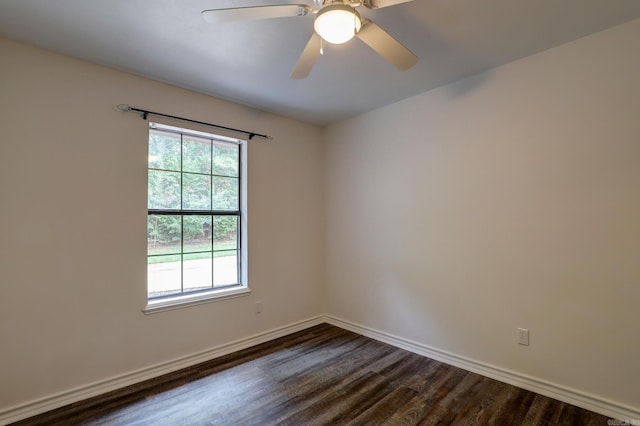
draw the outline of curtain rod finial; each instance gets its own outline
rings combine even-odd
[[[117,109],[124,112],[128,112],[132,109],[131,108],[128,104],[119,104],[118,106],[117,104]]]

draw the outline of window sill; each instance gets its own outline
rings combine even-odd
[[[149,314],[188,307],[233,298],[249,295],[251,290],[246,287],[215,290],[205,293],[199,293],[195,295],[182,295],[174,297],[160,299],[162,300],[149,301],[147,305],[142,311],[145,314]]]

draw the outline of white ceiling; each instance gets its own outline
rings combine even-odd
[[[199,13],[206,9],[289,3],[299,3],[312,5],[312,1],[266,0],[0,0],[0,36],[15,40],[215,96],[319,125],[329,124],[406,98],[462,78],[640,17],[640,0],[419,0],[373,11],[359,8],[362,16],[373,20],[417,55],[420,63],[407,71],[399,72],[357,38],[341,46],[328,46],[307,79],[290,80],[290,73],[313,31],[313,16],[220,24],[207,24]]]

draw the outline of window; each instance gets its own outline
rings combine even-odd
[[[150,123],[148,150],[147,291],[149,303],[146,310],[189,303],[247,292],[246,279],[246,203],[243,197],[246,192],[246,173],[244,175],[245,141],[154,123]]]

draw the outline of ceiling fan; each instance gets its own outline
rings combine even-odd
[[[400,70],[407,70],[417,63],[418,59],[413,53],[372,21],[361,18],[356,8],[362,6],[369,9],[377,9],[411,1],[413,0],[312,0],[315,8],[308,5],[298,4],[289,4],[205,10],[201,14],[207,22],[219,23],[225,22],[291,17],[304,17],[315,13],[314,32],[303,51],[291,75],[292,79],[299,79],[306,78],[323,50],[323,43],[338,44],[345,43],[355,36],[361,40],[381,56]]]

